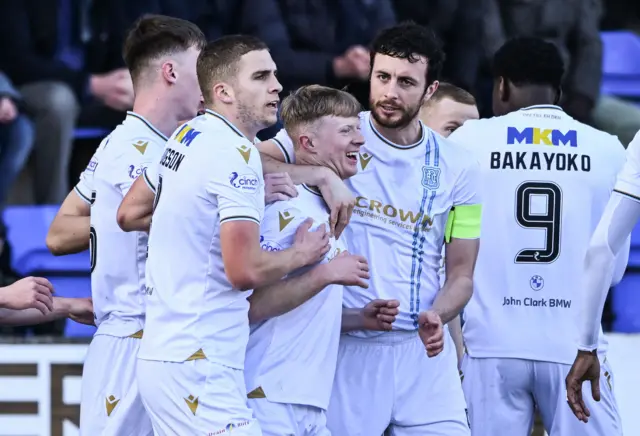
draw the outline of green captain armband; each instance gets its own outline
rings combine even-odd
[[[481,204],[474,204],[472,205],[462,205],[453,207],[449,213],[445,230],[445,242],[449,243],[452,237],[462,239],[475,239],[480,237],[481,219],[481,214],[482,208]]]

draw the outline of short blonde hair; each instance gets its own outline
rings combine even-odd
[[[430,99],[425,101],[424,105],[425,107],[438,102],[446,98],[448,98],[458,103],[476,106],[476,100],[472,94],[465,90],[452,84],[445,82],[440,82],[438,87]]]
[[[347,117],[357,117],[362,108],[360,104],[354,96],[344,91],[319,85],[309,85],[300,87],[284,99],[281,105],[281,116],[285,129],[290,132],[294,131],[303,125],[312,123],[326,116]]]

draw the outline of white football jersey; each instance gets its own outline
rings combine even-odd
[[[245,376],[248,393],[261,386],[270,402],[307,405],[327,409],[331,392],[336,364],[341,325],[343,286],[330,285],[300,306],[287,313],[252,326],[245,362]],[[286,201],[279,201],[267,206],[261,230],[261,245],[264,250],[278,251],[292,247],[297,228],[308,218],[315,220],[312,229],[329,222],[329,212],[321,194],[306,186],[300,184],[297,188],[299,194],[296,198]],[[347,248],[343,243],[332,239],[330,251],[323,262],[329,261]],[[309,267],[290,273],[293,275],[303,274]]]
[[[577,336],[575,316],[580,312],[580,288],[586,251],[591,237],[612,191],[616,176],[624,161],[624,149],[617,138],[576,121],[556,106],[533,106],[500,117],[468,121],[448,138],[466,147],[478,157],[482,170],[481,186],[483,193],[482,241],[474,275],[474,294],[464,311],[464,338],[469,355],[478,358],[491,357],[528,359],[571,364],[575,356]]]
[[[363,255],[367,258],[372,271],[369,290],[356,287],[345,287],[343,305],[348,308],[361,308],[374,299],[397,299],[400,303],[400,313],[393,325],[396,330],[416,330],[419,313],[430,308],[440,287],[439,272],[446,225],[450,210],[455,206],[480,204],[480,197],[477,191],[479,176],[479,166],[474,156],[465,149],[438,135],[422,124],[422,138],[412,145],[396,145],[384,138],[373,125],[370,112],[361,112],[360,117],[361,132],[366,140],[359,153],[359,173],[346,181],[358,199],[351,220],[344,233],[344,238],[350,252]],[[293,162],[293,143],[281,133],[276,138],[286,156]],[[374,336],[382,333],[358,331],[349,334],[360,336]]]
[[[139,354],[141,359],[179,362],[186,361],[195,354],[220,364],[239,369],[243,368],[245,351],[249,333],[248,312],[250,291],[244,292],[233,289],[225,274],[220,244],[220,227],[222,223],[237,220],[248,220],[260,224],[264,211],[264,183],[259,153],[251,141],[221,115],[211,111],[207,111],[177,129],[169,140],[160,161],[153,219],[150,233],[147,266],[147,312],[145,329]]]
[[[640,201],[640,131],[639,131],[629,145],[626,154],[626,161],[621,171],[618,175],[614,190],[621,194],[625,195],[637,201]]]
[[[147,235],[143,232],[125,232],[120,229],[116,218],[118,207],[134,181],[149,164],[156,161],[168,139],[140,115],[128,111],[125,121],[102,141],[75,188],[76,193],[91,206],[90,220],[91,286],[97,334],[105,334],[115,336],[128,336],[142,330],[144,323],[144,300]]]

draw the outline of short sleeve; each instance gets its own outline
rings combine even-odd
[[[271,140],[276,144],[281,151],[285,159],[285,163],[295,163],[295,159],[294,146],[292,141],[285,129],[281,129]]]
[[[85,202],[90,205],[92,202],[92,197],[94,189],[94,175],[95,171],[98,166],[100,157],[102,150],[106,147],[109,142],[110,138],[106,137],[96,150],[84,171],[81,174],[78,182],[74,188],[74,190],[80,197]]]
[[[248,143],[226,147],[216,159],[210,171],[210,177],[207,187],[208,194],[217,198],[220,223],[237,220],[250,220],[260,224],[264,211],[264,181],[259,153],[253,144]]]
[[[131,186],[136,179],[144,174],[147,168],[157,165],[159,157],[148,149],[144,155],[136,155],[137,152],[124,153],[113,162],[111,170],[113,173],[115,183],[123,195],[126,195]],[[156,189],[152,189],[154,193]]]
[[[614,190],[619,193],[636,201],[640,201],[640,132],[638,132],[628,147],[626,153],[626,161],[621,171],[618,175]]]
[[[466,158],[464,166],[463,166],[457,179],[453,191],[453,206],[477,205],[481,203],[481,196],[479,190],[481,179],[480,165],[475,158]]]
[[[144,181],[155,195],[158,183],[159,175],[159,162],[154,162],[146,167],[142,172],[142,176]]]

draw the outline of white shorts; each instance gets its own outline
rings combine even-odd
[[[422,436],[470,436],[470,431],[466,415],[465,403],[457,367],[456,350],[449,334],[445,330],[445,346],[442,354],[429,359],[417,332],[386,332],[374,338],[363,339],[345,335],[341,336],[337,367],[331,399],[327,415],[328,427],[332,434],[338,436],[379,436],[389,427],[389,434],[395,436],[417,435]]]
[[[234,369],[202,359],[183,362],[167,362],[138,359],[137,372],[138,383],[143,403],[149,414],[156,436],[211,435],[258,436],[262,435],[259,425],[247,405],[245,382],[242,370]]]
[[[90,345],[84,362],[81,391],[80,430],[81,436],[91,436],[152,435],[153,431],[150,420],[141,401],[136,381],[136,363],[140,339],[102,335],[96,335]]]
[[[583,398],[591,413],[588,424],[581,422],[574,416],[567,403],[565,380],[571,365],[518,359],[476,358],[465,356],[462,367],[463,375],[463,387],[469,408],[470,423],[474,436],[494,436],[509,428],[509,436],[527,436],[531,434],[535,406],[539,409],[545,429],[550,436],[578,435],[583,436],[622,436],[622,428],[613,391],[613,376],[610,368],[606,360],[601,366],[600,388],[601,392],[601,402],[596,402],[592,399],[589,383],[583,384]]]
[[[248,404],[254,412],[256,418],[259,422],[264,436],[332,436],[326,426],[326,414],[324,410],[316,407],[303,405],[278,403],[272,402],[265,398],[250,399]]]

